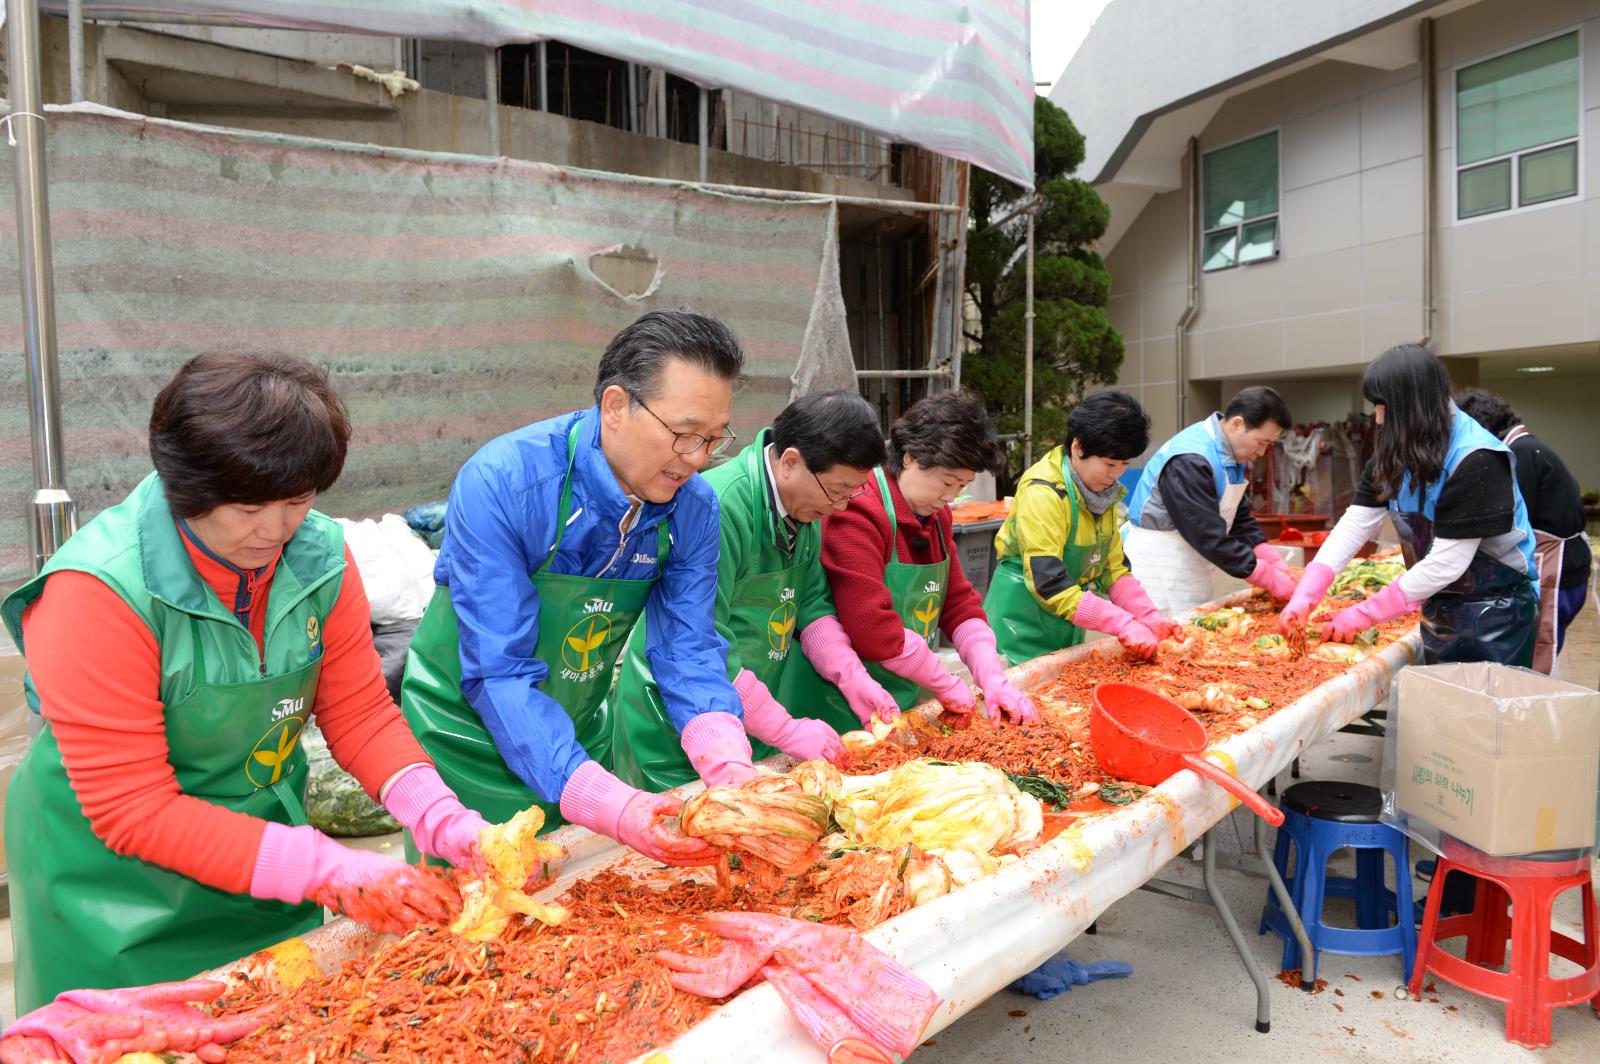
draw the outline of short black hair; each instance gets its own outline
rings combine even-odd
[[[1075,406],[1068,417],[1066,445],[1070,456],[1072,441],[1078,441],[1084,457],[1102,457],[1118,460],[1130,460],[1142,454],[1148,446],[1150,435],[1150,419],[1136,399],[1126,392],[1115,390],[1105,390],[1090,395]]]
[[[852,389],[833,389],[812,393],[794,400],[775,419],[772,426],[772,442],[779,456],[792,446],[798,450],[810,472],[821,473],[838,464],[860,469],[870,469],[883,463],[886,453],[878,417],[870,404]]]
[[[681,306],[678,310],[657,309],[646,313],[612,337],[600,360],[593,395],[597,404],[608,387],[618,384],[635,401],[648,402],[657,396],[662,370],[669,358],[678,358],[724,380],[737,380],[743,370],[744,356],[738,339],[723,322]]]
[[[149,425],[149,450],[172,513],[179,518],[198,517],[226,504],[254,505],[296,498],[331,487],[342,471],[351,432],[347,411],[323,370],[290,355],[252,353],[204,353],[188,361],[154,399]]]
[[[1480,388],[1468,388],[1457,392],[1455,399],[1456,406],[1498,438],[1503,438],[1507,432],[1522,421],[1513,407],[1501,396]]]
[[[1236,416],[1243,419],[1248,428],[1258,428],[1267,421],[1273,421],[1286,431],[1293,426],[1292,416],[1285,401],[1275,389],[1267,386],[1251,386],[1240,390],[1230,399],[1223,412],[1224,421]]]
[[[994,470],[1004,458],[1004,449],[997,438],[992,421],[980,401],[958,391],[944,391],[929,396],[913,404],[892,426],[886,465],[890,472],[898,476],[903,470],[905,457],[910,454],[920,466],[971,470],[977,472]]]

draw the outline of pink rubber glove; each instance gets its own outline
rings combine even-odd
[[[1278,569],[1288,572],[1288,564],[1286,559],[1280,551],[1268,543],[1263,542],[1256,545],[1252,549],[1253,554],[1261,561]]]
[[[248,892],[254,897],[298,904],[310,899],[314,892],[333,893],[361,888],[381,880],[401,888],[394,893],[407,897],[397,901],[393,924],[373,925],[376,931],[398,932],[423,923],[448,923],[452,913],[427,903],[437,893],[421,871],[389,857],[344,846],[313,828],[268,822],[258,851]],[[414,883],[416,891],[403,889]],[[422,908],[412,907],[412,899]]]
[[[1125,574],[1112,585],[1109,594],[1111,602],[1127,612],[1156,635],[1158,640],[1171,636],[1179,628],[1176,623],[1162,616],[1138,579],[1131,574]]]
[[[477,851],[478,831],[490,825],[479,814],[464,807],[433,766],[421,764],[400,771],[383,796],[383,806],[409,830],[418,849],[458,867],[467,863]]]
[[[1365,601],[1345,608],[1336,613],[1325,627],[1322,634],[1325,640],[1348,643],[1353,642],[1356,635],[1368,628],[1402,615],[1415,608],[1416,604],[1408,600],[1397,579]]]
[[[886,723],[891,723],[900,717],[900,709],[892,696],[866,670],[836,616],[826,615],[811,623],[801,633],[802,650],[818,674],[838,687],[864,728],[874,716]]]
[[[723,954],[708,958],[689,958],[673,954],[657,954],[657,959],[681,972],[702,973],[720,969],[723,985],[738,978],[735,988],[750,977],[747,966],[752,958],[770,956],[772,964],[802,977],[843,1011],[871,1045],[905,1056],[915,1048],[940,999],[924,981],[851,930],[770,914],[742,912],[715,912],[702,918],[708,927],[728,942],[730,963],[722,966]]]
[[[732,714],[720,712],[705,712],[697,715],[686,725],[680,737],[680,745],[698,774],[707,787],[737,787],[758,775],[752,761],[753,754],[746,732],[746,726]]]
[[[743,669],[735,679],[734,686],[739,693],[744,711],[744,728],[748,734],[801,761],[821,758],[833,762],[844,754],[844,747],[837,732],[825,722],[811,718],[795,718],[771,696],[769,689],[749,669]]]
[[[1247,584],[1266,590],[1277,601],[1286,602],[1294,596],[1296,589],[1294,578],[1285,570],[1264,561],[1258,559],[1254,568],[1246,579]]]
[[[900,654],[881,663],[883,667],[930,690],[946,710],[962,714],[971,713],[976,707],[976,702],[968,686],[948,671],[928,645],[925,639],[909,629],[904,629],[903,649]]]
[[[69,1059],[76,1062],[114,1061],[127,1053],[193,1053],[208,1064],[216,1064],[225,1058],[224,1045],[253,1032],[265,1022],[264,1009],[216,1020],[190,1003],[214,1001],[228,988],[225,983],[208,979],[113,990],[75,990],[62,993],[54,1002],[24,1016],[6,1030],[1,1047],[6,1062]]]
[[[616,840],[651,858],[670,865],[690,866],[715,864],[721,854],[702,840],[682,835],[675,820],[682,808],[681,800],[664,794],[650,794],[627,785],[593,761],[585,761],[569,779],[561,795],[560,808],[563,817],[569,821]]]
[[[1014,724],[1037,723],[1040,717],[1033,701],[1007,680],[1004,665],[998,655],[996,637],[985,619],[974,617],[960,624],[952,634],[952,641],[962,661],[967,665],[983,692],[991,723],[1000,723],[1002,713]]]
[[[777,992],[795,1020],[823,1052],[826,1059],[851,1064],[893,1064],[893,1057],[870,1041],[865,1032],[853,1022],[847,1012],[805,978],[778,964],[768,964],[760,972]]]
[[[1285,634],[1297,626],[1302,627],[1334,581],[1337,575],[1332,568],[1320,562],[1314,561],[1307,566],[1288,603],[1281,611],[1277,625],[1278,630]]]
[[[1084,591],[1074,615],[1073,623],[1082,628],[1112,635],[1120,641],[1128,653],[1139,659],[1147,660],[1155,655],[1159,638],[1155,632],[1123,608],[1092,593]]]

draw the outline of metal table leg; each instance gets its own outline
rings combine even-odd
[[[1202,864],[1202,874],[1207,896],[1218,914],[1248,974],[1255,985],[1257,994],[1256,1030],[1261,1033],[1270,1032],[1270,1008],[1268,980],[1253,957],[1248,944],[1216,882],[1216,851],[1212,841],[1214,828],[1203,837],[1204,850]]]
[[[1310,942],[1302,920],[1272,859],[1267,852],[1265,821],[1259,817],[1254,817],[1254,839],[1259,859],[1279,904],[1288,921],[1299,948],[1302,960],[1300,989],[1307,992],[1314,992],[1314,981],[1308,978],[1306,973],[1312,968],[1308,959],[1312,957]]]
[[[1270,1030],[1269,982],[1250,952],[1248,944],[1216,882],[1215,871],[1220,857],[1212,837],[1218,829],[1216,825],[1199,840],[1203,851],[1201,862],[1204,889],[1157,878],[1152,879],[1141,885],[1139,889],[1200,904],[1208,904],[1215,908],[1239,956],[1257,990],[1257,1032],[1266,1033]],[[1263,837],[1258,826],[1256,844],[1268,869],[1267,876],[1273,880],[1281,905],[1288,898],[1287,892],[1265,854],[1262,844]],[[1291,901],[1286,907],[1300,942],[1309,955],[1309,946],[1297,913]],[[1251,867],[1250,874],[1262,874],[1258,869]],[[1192,847],[1184,854],[1192,860]]]

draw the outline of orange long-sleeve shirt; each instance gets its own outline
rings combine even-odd
[[[23,614],[27,666],[55,736],[70,783],[94,833],[115,853],[132,855],[233,894],[248,891],[265,821],[183,793],[168,758],[165,708],[159,696],[160,654],[153,633],[115,592],[95,576],[64,570],[49,577],[40,598]],[[348,549],[340,593],[323,624],[324,654],[313,711],[334,756],[375,799],[385,781],[410,764],[431,763],[409,730],[386,689],[370,629],[370,609],[358,571]],[[192,563],[223,604],[237,613],[262,645],[267,602],[276,562],[244,578],[184,539]]]

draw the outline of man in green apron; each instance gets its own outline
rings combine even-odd
[[[870,405],[852,390],[818,392],[794,401],[735,458],[704,475],[718,495],[721,516],[716,611],[716,628],[728,645],[726,670],[741,698],[745,728],[757,757],[768,756],[774,747],[800,760],[836,756],[842,749],[838,733],[856,728],[876,710],[890,716],[898,712],[890,695],[871,679],[853,653],[839,665],[851,713],[824,701],[829,686],[813,670],[796,668],[813,625],[837,620],[820,557],[820,520],[860,493],[885,454],[877,417]],[[659,792],[695,778],[646,657],[647,625],[636,627],[611,701],[614,771],[628,783]]]
[[[600,362],[592,408],[529,425],[489,443],[464,465],[452,490],[435,578],[439,586],[410,647],[402,691],[402,710],[442,775],[468,806],[497,822],[534,803],[544,808],[547,826],[572,821],[671,864],[708,863],[716,852],[667,823],[678,803],[628,786],[610,772],[612,725],[605,698],[628,634],[642,614],[650,620],[644,649],[685,755],[704,778],[754,773],[736,693],[724,669],[725,644],[714,624],[719,530],[716,496],[697,471],[729,445],[732,385],[744,363],[738,340],[719,321],[687,311],[652,311],[614,336]]]
[[[866,492],[824,522],[823,557],[839,618],[835,630],[820,629],[807,643],[808,658],[826,675],[825,661],[853,653],[866,660],[869,674],[886,688],[902,710],[933,695],[951,712],[970,713],[977,705],[968,687],[941,663],[932,646],[943,631],[984,693],[986,713],[997,723],[1004,717],[1022,723],[1038,720],[1033,702],[1009,682],[977,593],[954,560],[955,553],[949,504],[981,471],[995,466],[1004,454],[981,402],[957,392],[942,392],[916,402],[892,426],[886,462]]]
[[[436,855],[460,862],[469,856],[482,822],[444,788],[388,696],[371,640],[369,608],[337,523],[310,509],[315,493],[333,484],[343,465],[350,429],[341,404],[321,370],[282,356],[204,355],[190,361],[157,396],[149,432],[156,472],[72,536],[35,578],[6,599],[0,615],[28,661],[28,703],[45,721],[10,785],[6,811],[18,1012],[39,1008],[65,989],[127,986],[186,978],[321,925],[323,908],[307,899],[329,888],[357,888],[388,876],[405,884],[418,874],[391,858],[346,848],[306,825],[302,804],[308,772],[298,735],[313,712],[337,759]],[[410,914],[437,921],[443,911]]]
[[[1124,559],[1116,505],[1125,493],[1118,479],[1149,444],[1149,420],[1136,400],[1125,392],[1108,390],[1089,395],[1069,414],[1066,443],[1051,450],[1022,476],[1010,514],[995,540],[999,564],[983,603],[1001,651],[1015,665],[1082,642],[1088,629],[1113,635],[1138,658],[1153,656],[1159,639],[1170,632],[1174,623],[1163,619]]]

